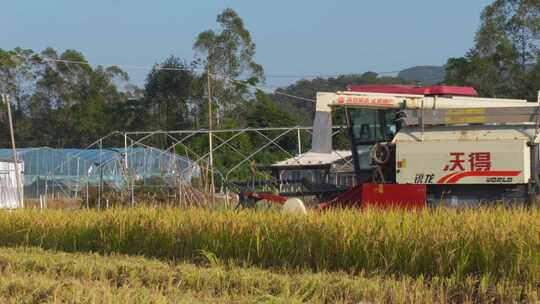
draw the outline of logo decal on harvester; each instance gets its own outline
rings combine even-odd
[[[370,105],[375,106],[392,107],[394,104],[394,99],[389,97],[359,96],[351,96],[339,95],[337,98],[337,103],[340,104],[361,105],[365,105],[369,106]]]
[[[513,181],[513,177],[519,176],[522,171],[510,171],[500,170],[492,171],[492,161],[490,152],[473,152],[468,154],[468,159],[464,160],[465,154],[464,152],[450,152],[451,159],[449,161],[443,168],[444,171],[457,171],[444,176],[437,180],[437,184],[454,184],[467,177],[486,177],[486,183],[509,183]],[[466,169],[467,166],[469,170]]]
[[[474,152],[468,154],[468,163],[471,171],[490,171],[491,167],[491,152]],[[452,152],[448,154],[453,158],[446,164],[443,169],[445,171],[465,171],[466,160],[460,158],[466,154],[463,152]]]
[[[436,182],[439,184],[454,184],[464,178],[469,177],[487,177],[486,180],[487,183],[507,183],[512,182],[512,178],[520,175],[521,171],[464,171],[462,172],[457,172],[449,174],[441,178]]]

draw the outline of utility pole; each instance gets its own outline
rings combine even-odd
[[[212,117],[212,106],[211,83],[211,68],[209,63],[207,70],[207,79],[208,101],[208,108],[209,130],[208,134],[209,138],[209,166],[208,170],[210,174],[210,184],[211,200],[212,206],[215,202],[214,191],[215,190],[214,185],[213,162],[213,142],[212,127],[213,129],[212,122],[213,122]]]
[[[19,169],[20,167],[18,163],[14,134],[13,122],[11,112],[10,100],[10,96],[6,94],[2,94],[2,101],[6,104],[10,131],[12,149],[14,166],[15,170],[16,184],[18,196],[18,200],[22,209],[24,207],[23,195],[21,187],[21,178]]]
[[[98,199],[97,206],[98,210],[101,210],[101,198],[103,190],[103,172],[102,155],[102,151],[103,141],[104,140],[100,139],[99,144],[99,150],[100,148],[99,155],[99,180],[98,195]]]

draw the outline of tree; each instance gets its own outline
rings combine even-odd
[[[109,125],[112,120],[109,110],[112,104],[126,101],[125,95],[118,90],[117,83],[128,82],[128,75],[118,67],[99,67],[93,68],[87,63],[83,54],[75,50],[68,49],[59,55],[52,49],[46,49],[42,54],[44,67],[42,75],[38,80],[38,93],[44,92],[35,97],[51,98],[40,101],[53,108],[52,127],[56,130],[55,134],[65,141],[61,145],[78,146],[84,146],[109,132]],[[41,127],[36,124],[35,129]]]
[[[259,90],[255,95],[255,99],[251,101],[247,109],[246,118],[248,126],[253,126],[265,128],[294,126],[298,124],[294,116],[290,113],[279,107],[277,103],[271,99],[271,96]],[[289,157],[283,151],[272,145],[264,151],[258,155],[255,159],[257,163],[270,164],[274,162]],[[297,140],[295,131],[278,139],[276,143],[288,151],[296,151],[297,147]],[[251,142],[254,147],[260,147],[268,142],[256,134],[252,134]],[[275,137],[283,131],[267,132]],[[302,142],[306,143],[307,139]]]
[[[6,93],[10,95],[11,99],[14,119],[16,122],[16,130],[18,135],[26,136],[31,134],[28,121],[21,121],[25,116],[28,111],[28,104],[35,85],[35,75],[33,70],[35,55],[32,50],[19,48],[11,50],[4,50],[0,49],[0,93]],[[6,116],[0,121],[0,137],[8,139],[7,132],[8,129]],[[5,107],[1,106],[0,113],[4,114]]]
[[[154,67],[147,77],[145,85],[145,99],[153,119],[156,123],[155,127],[159,129],[172,130],[176,130],[190,128],[194,125],[195,121],[193,114],[197,112],[198,104],[193,100],[194,82],[197,77],[194,72],[192,66],[176,57],[170,56],[161,64]]]
[[[11,95],[14,103],[16,132],[19,145],[26,146],[51,145],[58,146],[84,146],[112,130],[114,121],[123,113],[114,112],[114,105],[126,102],[126,94],[119,89],[118,85],[128,81],[127,73],[116,67],[99,67],[93,68],[86,62],[83,54],[75,50],[67,50],[59,54],[53,48],[48,48],[40,53],[35,53],[31,50],[16,49],[9,51],[0,50],[0,90]]]
[[[217,114],[218,124],[222,117],[229,113],[232,113],[238,103],[242,101],[245,94],[249,92],[244,83],[237,79],[241,76],[247,76],[252,84],[263,80],[263,67],[254,61],[255,49],[255,44],[252,40],[250,32],[246,28],[243,21],[234,10],[228,8],[217,16],[217,21],[220,26],[220,31],[207,30],[199,34],[193,46],[199,57],[197,61],[204,65],[206,72],[210,74],[213,99],[217,107]]]
[[[540,2],[536,0],[496,0],[485,8],[481,15],[481,25],[476,34],[474,47],[463,57],[449,59],[447,64],[445,82],[449,84],[474,86],[483,95],[499,97],[506,97],[536,99],[536,90],[540,87],[540,83],[532,83],[534,77],[529,73],[535,73],[533,67],[538,61],[538,45],[540,41]]]
[[[289,113],[284,111],[271,99],[269,95],[261,91],[257,91],[255,95],[255,100],[250,101],[246,115],[246,121],[248,126],[265,127],[274,127],[293,126],[296,122],[293,116]]]
[[[292,116],[288,113],[279,108],[277,104],[270,99],[268,95],[258,90],[255,94],[254,98],[247,101],[241,106],[243,115],[245,118],[244,125],[239,125],[239,122],[231,119],[227,119],[222,122],[225,129],[231,129],[239,127],[273,127],[294,126],[296,123]],[[227,140],[234,136],[234,139],[214,154],[215,168],[224,172],[231,168],[243,160],[245,156],[251,154],[256,148],[261,147],[267,144],[268,140],[263,138],[261,135],[254,132],[247,132],[242,134],[228,133],[219,134],[219,142]],[[260,164],[270,164],[288,157],[290,156],[274,145],[270,145],[262,151],[253,156],[252,160]],[[276,140],[276,144],[293,153],[296,151],[296,133],[292,132]],[[245,162],[243,166],[234,171],[233,178],[245,178],[250,176],[250,162]],[[284,131],[270,131],[264,132],[267,136],[274,138]],[[207,136],[199,139],[203,147],[207,147]]]
[[[524,69],[532,61],[536,60],[536,53],[538,50],[538,42],[540,38],[540,2],[536,0],[496,0],[484,9],[481,16],[481,26],[476,35],[476,48],[481,56],[488,56],[496,53],[501,44],[510,44],[514,49],[518,57],[517,63]]]

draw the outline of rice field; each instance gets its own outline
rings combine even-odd
[[[7,303],[232,303],[434,303],[454,302],[459,303],[488,302],[536,302],[539,298],[537,286],[505,280],[492,284],[485,278],[468,277],[463,279],[434,277],[429,279],[423,277],[368,275],[363,274],[353,275],[342,272],[322,272],[279,270],[268,270],[255,267],[240,267],[223,263],[215,259],[208,259],[206,263],[197,264],[185,263],[170,263],[153,259],[113,254],[105,257],[95,254],[67,253],[43,250],[35,248],[0,248],[0,303]]]
[[[257,301],[283,302],[350,303],[364,301],[395,303],[400,297],[409,302],[477,302],[538,301],[540,289],[540,209],[427,210],[419,212],[338,210],[330,212],[312,212],[306,216],[288,215],[271,212],[160,208],[136,208],[99,211],[24,210],[0,213],[0,268],[8,279],[0,283],[0,300],[26,278],[40,291],[43,283],[50,287],[66,280],[77,280],[95,288],[97,293],[109,296],[112,302],[125,302],[127,296],[141,302],[176,302],[171,295],[183,294],[190,301],[252,302]],[[75,295],[63,289],[58,292],[60,297],[79,297],[76,302],[96,302],[84,290]],[[114,284],[103,273],[113,274],[127,270],[129,284]],[[154,279],[144,276],[153,274],[175,286],[149,283]],[[186,273],[195,273],[202,277],[189,284],[185,280]],[[73,278],[71,266],[87,276]],[[14,293],[23,296],[29,292],[20,290]],[[47,292],[47,300],[55,298]]]

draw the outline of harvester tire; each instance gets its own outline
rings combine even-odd
[[[379,165],[383,165],[387,163],[389,161],[390,157],[390,150],[387,144],[376,143],[372,148],[371,151],[371,157],[373,161],[374,162]]]

